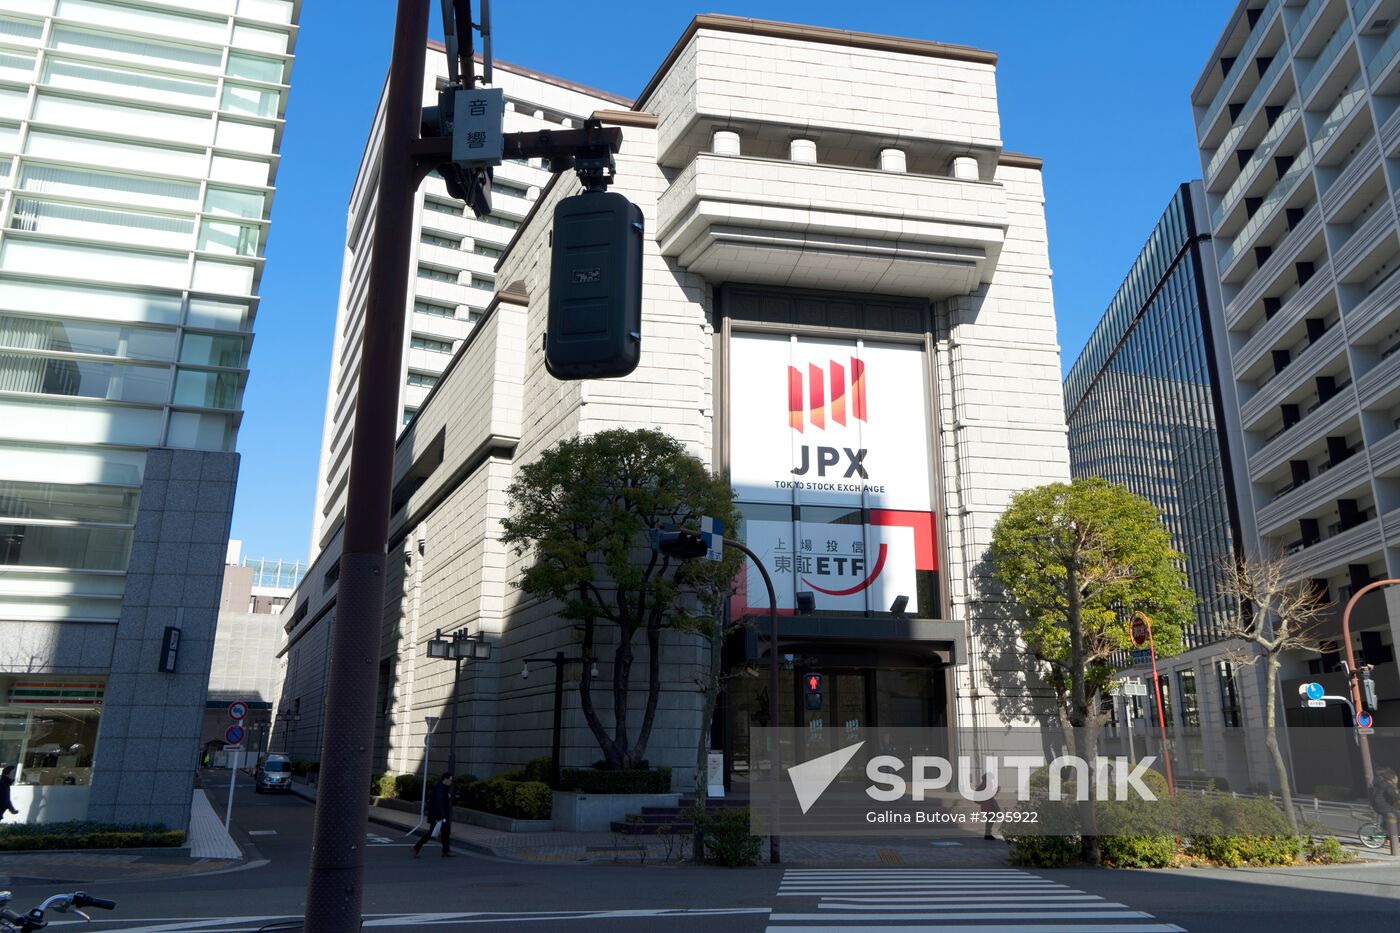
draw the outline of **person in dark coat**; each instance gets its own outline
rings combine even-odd
[[[0,820],[7,814],[13,814],[18,815],[19,811],[13,806],[11,795],[11,789],[14,783],[15,767],[6,765],[0,772]]]
[[[423,847],[431,837],[435,828],[440,827],[439,831],[442,847],[442,857],[446,858],[455,857],[450,848],[452,805],[452,790],[453,774],[444,772],[439,782],[431,790],[428,796],[426,819],[428,825],[412,849],[413,857],[418,858]]]

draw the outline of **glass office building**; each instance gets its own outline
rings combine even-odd
[[[1176,549],[1184,555],[1188,579],[1197,597],[1196,623],[1186,634],[1187,646],[1196,647],[1217,640],[1232,609],[1218,592],[1223,560],[1233,553],[1242,532],[1225,426],[1232,416],[1224,409],[1210,314],[1215,302],[1214,264],[1206,234],[1198,227],[1199,183],[1180,186],[1065,381],[1065,401],[1072,474],[1076,476],[1098,476],[1123,485],[1159,507]]]
[[[186,824],[193,755],[183,741],[197,736],[237,468],[235,448],[300,6],[294,0],[0,0],[0,566],[0,764],[19,764],[17,803],[33,819],[89,818]],[[173,629],[180,650],[165,655]]]

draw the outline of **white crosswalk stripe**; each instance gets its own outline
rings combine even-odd
[[[906,933],[1152,933],[1186,933],[1181,926],[1157,921],[1151,914],[1015,869],[789,869],[784,872],[778,897],[817,899],[816,909],[792,907],[789,900],[771,914],[767,933],[849,933],[896,930]]]

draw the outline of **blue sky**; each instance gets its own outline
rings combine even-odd
[[[498,0],[492,5],[494,53],[499,58],[629,97],[641,90],[695,12],[716,12],[965,44],[999,52],[997,83],[1005,148],[1042,156],[1059,336],[1065,369],[1072,363],[1177,184],[1199,175],[1188,96],[1233,6],[1233,0],[1155,2],[882,0],[864,4],[827,0],[682,3],[619,0],[593,5],[561,0]],[[347,199],[389,58],[395,4],[389,0],[312,0],[304,3],[248,390],[239,442],[242,464],[232,531],[251,556],[305,558],[342,257]]]

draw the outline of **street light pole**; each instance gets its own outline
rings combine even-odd
[[[768,599],[770,655],[769,674],[770,687],[769,706],[769,716],[770,728],[774,730],[771,738],[770,759],[770,784],[774,791],[772,802],[770,836],[770,864],[780,864],[779,815],[779,796],[777,792],[780,762],[779,737],[777,731],[780,712],[779,698],[779,668],[777,618],[775,589],[769,572],[757,555],[744,544],[729,538],[724,538],[722,543],[746,555],[756,566],[764,582]]]
[[[562,719],[564,686],[564,668],[569,663],[585,663],[589,658],[566,656],[563,651],[557,651],[553,656],[546,655],[523,658],[522,676],[528,678],[528,666],[530,662],[544,662],[553,664],[555,669],[551,753],[551,787],[558,790],[561,767],[561,753]]]
[[[1348,669],[1347,674],[1354,710],[1358,713],[1364,708],[1350,630],[1350,619],[1353,608],[1360,598],[1370,592],[1392,584],[1400,584],[1400,579],[1389,578],[1372,582],[1362,587],[1352,594],[1344,609],[1342,620],[1342,631]],[[1373,786],[1375,778],[1369,744],[1369,736],[1360,732],[1359,724],[1354,721],[1353,725],[1357,730],[1357,739],[1361,755],[1364,779],[1369,794]],[[1390,853],[1393,857],[1400,854],[1400,835],[1397,831],[1396,815],[1392,812],[1385,817]]]

